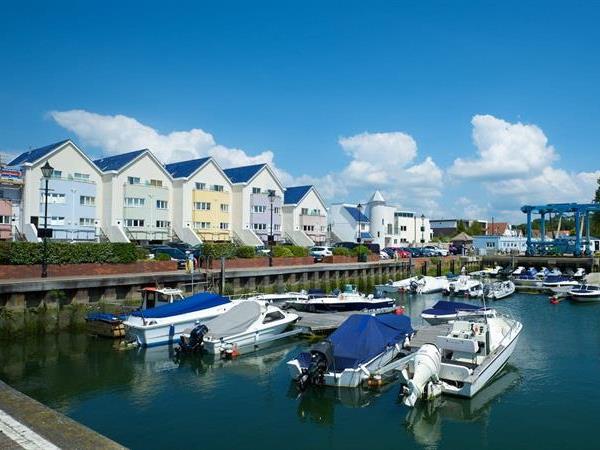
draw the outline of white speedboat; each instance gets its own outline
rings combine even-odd
[[[180,345],[178,352],[190,353],[202,351],[212,355],[221,355],[240,352],[245,348],[255,350],[263,344],[282,338],[287,337],[290,333],[284,333],[290,326],[298,320],[299,315],[286,312],[275,306],[262,301],[246,300],[237,304],[221,315],[211,320],[205,322],[181,334]]]
[[[510,296],[514,293],[516,288],[514,283],[509,280],[508,281],[496,282],[489,286],[489,290],[485,294],[485,298],[493,300],[499,300]]]
[[[526,272],[526,271],[525,267],[521,266],[518,266],[512,273],[513,276],[518,276]]]
[[[310,294],[305,291],[301,291],[299,292],[289,292],[283,293],[265,294],[261,293],[247,294],[239,298],[241,299],[248,300],[252,300],[263,301],[269,303],[274,303],[281,304],[292,301],[303,300],[307,300]]]
[[[411,286],[411,283],[418,280],[421,277],[417,276],[413,276],[402,280],[396,281],[391,280],[384,284],[376,285],[375,289],[378,294],[391,294],[400,292],[409,291]]]
[[[537,275],[538,273],[534,267],[531,267],[526,270],[528,271],[523,272],[515,278],[514,277],[513,281],[515,285],[529,287],[541,287],[542,281]]]
[[[560,294],[569,292],[572,289],[580,284],[579,282],[570,278],[560,275],[550,275],[545,277],[542,283],[542,287],[550,290],[554,293]]]
[[[571,289],[568,294],[572,300],[579,302],[600,302],[600,286],[596,285],[586,284],[581,285]]]
[[[439,301],[431,307],[422,311],[421,316],[425,321],[432,325],[436,325],[459,319],[466,319],[469,317],[477,317],[487,315],[494,315],[495,311],[482,306],[464,303],[449,301]]]
[[[183,331],[201,322],[206,321],[226,312],[238,302],[233,302],[226,298],[214,293],[203,292],[174,303],[134,312],[124,322],[128,334],[132,337],[142,346],[150,346],[167,344],[177,342]]]
[[[482,270],[473,272],[472,272],[468,275],[479,277],[494,277],[498,276],[498,275],[503,268],[500,266],[496,266],[492,268],[486,268]]]
[[[396,303],[394,299],[385,297],[381,298],[376,297],[371,294],[367,296],[358,292],[355,286],[351,285],[346,285],[343,292],[341,292],[336,295],[312,297],[306,300],[299,300],[287,302],[285,306],[301,311],[315,312],[332,311],[357,311],[379,309],[393,306]]]
[[[314,345],[309,351],[301,353],[296,359],[287,362],[287,366],[291,377],[303,390],[308,384],[341,387],[356,387],[371,377],[376,371],[380,370],[400,356],[404,356],[408,353],[404,348],[408,346],[409,340],[413,333],[409,316],[387,314],[376,316],[356,314],[349,317],[329,338]]]
[[[430,399],[445,394],[470,398],[474,396],[504,367],[514,350],[523,325],[518,321],[507,316],[497,314],[491,317],[475,318],[454,321],[450,331],[446,336],[437,336],[435,344],[424,344],[413,354],[406,358],[406,363],[399,368],[404,385],[400,394],[405,405],[412,407],[420,399]]]
[[[482,291],[482,285],[480,281],[476,279],[472,278],[468,275],[462,275],[458,276],[456,280],[450,282],[447,289],[443,291],[445,295],[467,296],[474,297],[481,296],[483,292]]]
[[[441,277],[423,276],[414,281],[411,282],[410,286],[411,292],[419,294],[428,294],[441,292],[449,288],[449,280],[445,277]]]

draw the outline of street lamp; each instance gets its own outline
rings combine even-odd
[[[269,266],[272,267],[272,257],[274,240],[273,225],[273,209],[274,203],[276,196],[275,190],[269,190],[268,196],[270,203],[270,233],[268,238],[268,242],[270,250],[269,255]]]
[[[424,235],[425,228],[424,223],[424,221],[425,217],[423,213],[421,216],[421,247],[422,249],[425,242]]]
[[[47,271],[47,266],[48,252],[47,241],[48,231],[47,227],[48,211],[48,202],[49,180],[53,173],[54,169],[47,160],[46,162],[41,168],[42,174],[45,181],[44,196],[44,220],[43,243],[42,268],[41,278],[46,278],[48,274]]]
[[[358,225],[357,244],[360,245],[361,243],[361,219],[363,206],[359,203],[357,206],[358,214]]]

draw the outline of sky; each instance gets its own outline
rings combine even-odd
[[[147,147],[165,162],[211,155],[224,167],[263,162],[273,164],[285,185],[314,184],[329,202],[364,203],[377,188],[391,204],[436,218],[460,217],[524,222],[521,204],[592,200],[600,173],[600,151],[598,143],[600,112],[600,2],[470,1],[339,2],[301,1],[138,2],[108,1],[4,2],[0,16],[0,151],[5,159],[26,150],[70,138],[93,158]]]

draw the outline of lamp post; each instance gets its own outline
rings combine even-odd
[[[424,225],[424,221],[425,217],[423,213],[421,216],[421,248],[423,248],[425,242],[424,235],[425,228]]]
[[[361,224],[362,212],[363,207],[360,203],[357,205],[358,215],[358,226],[357,243],[360,248],[361,243],[362,232],[361,228],[362,222]],[[360,249],[359,247],[357,250],[357,261],[361,263],[361,254]]]
[[[48,211],[48,202],[49,180],[53,173],[54,169],[49,163],[48,161],[44,165],[41,169],[43,177],[45,181],[44,194],[44,220],[43,243],[42,268],[41,277],[46,279],[47,275],[47,268],[48,250],[47,241],[48,231],[47,227]]]
[[[274,242],[273,223],[273,211],[274,203],[276,195],[275,190],[269,190],[268,196],[270,203],[270,232],[268,238],[268,242],[270,250],[269,255],[269,267],[272,267],[273,247]]]

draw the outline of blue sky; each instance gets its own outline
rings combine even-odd
[[[165,2],[13,2],[4,4],[0,22],[0,151],[10,154],[70,137],[93,156],[149,147],[164,161],[211,154],[227,166],[259,161],[273,162],[288,185],[313,181],[330,200],[364,201],[377,188],[393,203],[438,217],[469,215],[519,221],[518,206],[526,202],[590,201],[600,170],[600,154],[597,143],[600,114],[600,4],[596,2],[196,2],[172,4]]]

